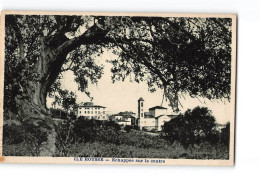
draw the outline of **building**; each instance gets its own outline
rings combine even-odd
[[[94,105],[92,102],[88,102],[83,104],[82,104],[78,106],[77,115],[78,117],[81,116],[85,117],[89,119],[105,120],[107,119],[106,116],[106,107],[98,105]]]
[[[151,108],[149,108],[149,112],[144,112],[144,99],[142,98],[141,97],[138,101],[138,116],[136,121],[136,125],[141,129],[144,130],[150,130],[161,131],[164,123],[171,120],[171,119],[176,117],[178,115],[167,115],[167,108],[160,106],[155,106]]]
[[[117,114],[112,115],[110,116],[110,120],[114,121],[120,125],[124,126],[129,125],[135,125],[135,113],[126,111],[125,112],[121,112]]]

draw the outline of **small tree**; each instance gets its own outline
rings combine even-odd
[[[73,129],[73,119],[68,119],[70,120],[66,120],[63,122],[58,124],[56,127],[57,134],[56,137],[55,145],[57,149],[57,152],[58,156],[69,156],[71,151],[71,146],[76,142],[75,140],[75,136],[72,131]]]
[[[209,109],[204,107],[197,107],[192,110],[188,110],[183,114],[185,115],[180,115],[170,121],[165,123],[163,127],[163,131],[168,139],[172,141],[172,142],[177,141],[179,141],[183,146],[187,148],[188,146],[196,144],[200,144],[204,142],[215,143],[218,141],[217,138],[216,122]]]

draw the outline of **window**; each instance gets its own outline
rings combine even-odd
[[[103,116],[103,119],[105,119],[105,116]]]
[[[85,113],[86,115],[86,110]]]
[[[80,110],[82,109],[80,108],[79,108]]]
[[[99,115],[101,113],[99,110]]]
[[[143,102],[141,102],[141,107],[143,107]]]
[[[90,114],[90,111],[88,111],[88,114]]]
[[[93,114],[93,111],[91,111],[91,114]]]
[[[97,114],[97,111],[95,111],[95,114]]]
[[[105,111],[103,111],[103,114],[105,114]]]
[[[80,113],[81,115],[81,110]]]
[[[143,113],[141,113],[141,117],[143,117]]]

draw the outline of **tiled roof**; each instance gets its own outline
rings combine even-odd
[[[136,118],[134,117],[135,113],[131,112],[126,112],[128,111],[124,112],[119,112],[118,114],[114,114],[114,116],[121,116],[125,118]]]
[[[130,115],[114,115],[117,116],[121,116],[125,118],[136,118],[134,116]]]
[[[106,107],[98,105],[80,105],[77,107],[95,107],[102,108],[106,108]]]
[[[156,117],[157,119],[163,116],[166,116],[172,119],[177,117],[177,115],[167,115],[164,114],[160,115]]]
[[[116,115],[135,115],[135,113],[134,113],[130,111],[131,112],[126,111],[124,112],[120,112]]]
[[[151,108],[149,108],[149,110],[158,109],[167,109],[167,108],[160,106],[155,106]]]

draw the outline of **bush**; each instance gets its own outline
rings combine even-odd
[[[32,156],[39,156],[41,151],[41,146],[42,148],[43,143],[47,142],[48,138],[49,129],[48,128],[45,124],[44,122],[38,122],[38,124],[36,125],[32,123],[22,123],[23,131],[23,137],[26,143],[29,147],[29,151],[31,152]]]
[[[24,148],[25,149],[21,150],[16,149],[15,151],[19,153],[15,153],[16,157],[20,153],[23,153],[24,155],[33,156],[39,156],[40,154],[41,148],[43,145],[48,139],[48,132],[46,128],[43,123],[38,123],[38,125],[31,123],[22,122],[19,125],[14,123],[10,124],[6,124],[4,125],[3,134],[3,138],[4,146],[12,145],[23,146]],[[18,152],[22,151],[24,152]]]
[[[219,140],[218,139],[218,133],[216,129],[216,123],[215,118],[211,115],[211,111],[204,107],[200,108],[201,107],[197,107],[192,110],[188,110],[183,114],[185,115],[180,115],[170,121],[165,123],[163,127],[163,131],[168,139],[173,142],[175,141],[179,141],[183,146],[187,148],[189,145],[200,144],[206,142],[208,142],[212,144],[216,144]]]
[[[22,125],[13,124],[7,125],[9,124],[5,124],[3,127],[3,143],[4,145],[15,144],[19,144],[23,142],[24,140],[23,136],[22,133],[23,135],[23,130],[21,126]]]
[[[90,142],[97,141],[112,142],[116,143],[117,141],[118,133],[121,128],[120,127],[118,124],[112,121],[89,120],[84,120],[78,119],[73,124],[73,132],[77,141],[80,142]]]
[[[128,134],[133,128],[134,130],[134,126],[128,125],[127,124],[124,128],[124,129]]]

